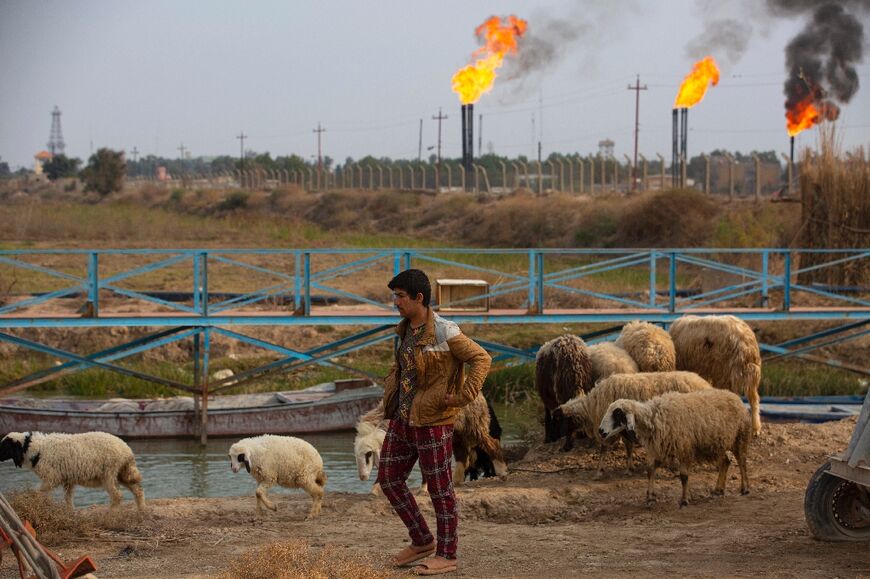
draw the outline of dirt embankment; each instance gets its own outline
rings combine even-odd
[[[690,472],[691,505],[680,510],[677,505],[680,484],[670,472],[659,471],[659,501],[650,508],[644,503],[645,475],[624,473],[624,452],[612,452],[607,476],[593,481],[596,454],[585,448],[562,454],[554,445],[539,444],[511,451],[525,456],[511,463],[512,472],[505,481],[488,479],[459,487],[461,577],[556,577],[602,573],[609,576],[640,575],[685,575],[860,576],[870,574],[870,551],[865,544],[831,544],[814,541],[806,531],[802,503],[807,481],[828,454],[845,448],[855,420],[820,425],[768,425],[752,447],[749,463],[752,494],[739,496],[736,468],[732,470],[725,498],[709,495],[716,478],[712,467],[697,467]],[[258,520],[254,515],[254,496],[216,499],[170,499],[149,501],[149,514],[143,521],[92,529],[52,544],[68,558],[85,553],[93,554],[100,568],[99,577],[208,576],[222,573],[245,552],[274,543],[303,538],[312,549],[335,547],[345,554],[367,558],[379,567],[406,542],[405,530],[382,497],[338,493],[327,494],[320,519],[304,523],[309,498],[297,492],[276,496],[278,511]],[[435,521],[427,497],[417,497],[429,519]],[[93,506],[82,513],[98,518],[106,508]],[[13,577],[10,563],[4,563],[0,577]]]

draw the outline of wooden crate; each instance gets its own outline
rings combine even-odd
[[[489,291],[489,283],[483,280],[471,279],[437,279],[437,302],[439,311],[446,312],[489,312],[489,299],[487,295]],[[455,305],[450,304],[461,300],[467,300]],[[477,297],[479,299],[468,299]]]

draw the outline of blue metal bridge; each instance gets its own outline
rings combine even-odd
[[[867,375],[870,369],[812,352],[865,336],[870,332],[870,288],[837,284],[845,272],[861,272],[866,283],[870,269],[870,249],[848,250],[754,249],[549,249],[375,248],[367,249],[234,249],[0,250],[0,342],[40,354],[54,364],[0,385],[0,396],[86,369],[96,368],[133,376],[205,397],[271,373],[289,371],[315,363],[357,370],[341,363],[342,356],[392,339],[397,318],[385,283],[395,274],[409,267],[423,268],[432,278],[474,278],[487,283],[484,293],[437,304],[443,315],[461,324],[597,324],[583,336],[589,343],[613,338],[627,321],[643,320],[666,325],[684,314],[732,314],[749,321],[796,321],[813,328],[784,343],[761,345],[766,359],[796,357]],[[123,366],[121,361],[165,345],[190,340],[195,374],[190,384]],[[209,379],[210,342],[218,336],[223,340],[235,340],[269,353],[276,360],[222,380]],[[135,328],[151,332],[96,352],[73,352],[51,344],[46,335],[79,329]],[[350,335],[323,345],[280,344],[250,335],[254,326],[349,326]],[[533,360],[536,351],[479,339],[499,363]]]

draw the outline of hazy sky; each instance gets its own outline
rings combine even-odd
[[[529,20],[530,32],[555,24],[578,32],[557,50],[551,63],[515,79],[508,70],[476,107],[483,116],[483,149],[510,156],[534,154],[533,143],[542,131],[543,151],[593,153],[602,138],[615,140],[617,156],[633,152],[634,92],[627,89],[637,73],[649,89],[641,94],[640,153],[669,155],[671,108],[678,86],[694,61],[685,48],[703,29],[703,19],[728,10],[756,28],[741,59],[713,52],[722,67],[722,80],[690,114],[689,153],[693,154],[718,148],[744,151],[789,149],[783,116],[784,46],[804,26],[801,19],[766,19],[737,12],[749,0],[722,2],[684,0],[599,2],[570,0],[503,1],[481,0],[271,1],[87,0],[0,0],[0,157],[12,165],[31,165],[33,154],[47,146],[53,106],[60,106],[68,155],[84,158],[101,146],[176,157],[181,143],[194,155],[239,154],[239,130],[250,136],[245,148],[274,155],[294,153],[310,159],[316,151],[315,125],[325,126],[323,152],[342,162],[348,156],[416,157],[419,119],[423,118],[423,154],[436,143],[436,123],[431,118],[441,106],[449,118],[443,125],[443,155],[460,156],[459,104],[449,85],[453,71],[466,64],[477,44],[472,30],[488,16],[514,13]],[[870,61],[857,65],[862,88],[843,110],[839,124],[844,146],[870,145]],[[799,143],[813,145],[816,130],[799,135]]]

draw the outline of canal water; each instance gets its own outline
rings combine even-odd
[[[236,438],[210,439],[205,448],[192,440],[136,440],[128,441],[143,477],[142,485],[146,498],[192,497],[217,497],[253,494],[257,483],[244,470],[235,474],[231,472],[227,451]],[[314,445],[322,456],[328,479],[326,491],[368,493],[375,479],[376,468],[368,482],[359,480],[353,449],[354,431],[299,436]],[[0,493],[39,487],[39,479],[32,471],[16,468],[11,460],[0,463]],[[504,430],[502,439],[506,444],[519,436],[523,427],[516,419],[522,418],[517,410],[499,406],[496,411]],[[74,500],[76,507],[108,503],[108,497],[103,489],[88,489],[77,486]],[[415,468],[410,478],[411,484],[420,485],[420,471]],[[286,492],[301,493],[304,491],[283,489],[276,486],[269,493]],[[125,488],[120,487],[125,501],[132,500],[132,495]],[[55,497],[63,501],[63,489],[55,489]]]

